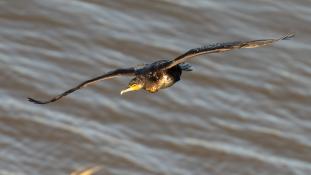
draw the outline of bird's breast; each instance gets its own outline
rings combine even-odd
[[[176,82],[172,76],[168,74],[162,74],[160,75],[149,77],[145,85],[145,89],[148,91],[153,93],[158,91],[160,89],[166,88],[171,86]]]
[[[160,82],[161,86],[162,84],[161,88],[166,88],[172,86],[175,82],[174,78],[170,75],[166,74],[165,74],[161,77]]]

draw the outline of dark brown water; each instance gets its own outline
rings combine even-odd
[[[233,174],[242,175],[251,174],[274,175],[311,175],[311,68],[310,47],[311,2],[307,0],[299,0],[251,1],[247,0],[225,1],[185,1],[162,0],[150,1],[58,0],[1,0],[0,5],[0,149],[0,175],[65,175],[74,170],[96,165],[103,166],[97,174],[128,175],[220,175]],[[119,96],[120,90],[126,87],[129,79],[125,78],[112,79],[73,94],[56,103],[44,106],[37,105],[27,102],[26,97],[30,96],[42,99],[46,99],[72,87],[83,81],[115,68],[151,62],[158,59],[173,58],[191,48],[214,42],[268,38],[275,38],[293,31],[298,35],[293,40],[280,42],[270,47],[234,51],[221,54],[206,55],[192,60],[195,71],[183,74],[182,81],[170,88],[155,94],[149,94],[142,91]]]

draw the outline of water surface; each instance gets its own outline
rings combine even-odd
[[[248,1],[244,0],[230,1],[174,1],[170,0],[142,1],[123,0],[119,1],[77,0],[5,0],[0,2],[0,95],[1,99],[0,112],[0,175],[55,175],[68,174],[74,170],[96,165],[104,167],[96,174],[131,175],[190,175],[263,174],[306,175],[311,174],[311,99],[310,20],[311,13],[309,0]],[[25,99],[29,96],[43,100],[69,89],[83,81],[115,68],[153,62],[158,59],[171,59],[191,48],[215,42],[269,38],[275,38],[293,31],[298,35],[293,40],[280,42],[270,47],[254,49],[246,49],[219,54],[206,55],[192,60],[194,71],[183,74],[182,81],[167,89],[153,95],[142,91],[119,96],[120,90],[126,87],[129,79],[125,77],[109,80],[77,92],[55,103],[43,106],[30,103]]]

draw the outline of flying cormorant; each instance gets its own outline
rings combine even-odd
[[[75,91],[87,86],[98,82],[104,80],[120,76],[135,76],[129,83],[127,89],[121,91],[121,95],[127,92],[131,91],[135,91],[143,89],[151,93],[154,93],[161,89],[167,88],[171,86],[178,81],[179,81],[182,73],[182,71],[191,71],[191,65],[185,62],[194,57],[205,54],[223,52],[235,49],[246,48],[254,48],[269,45],[275,42],[292,38],[295,34],[289,34],[277,39],[268,39],[245,41],[239,41],[229,42],[210,44],[199,48],[191,49],[179,56],[171,60],[162,60],[156,61],[150,64],[145,64],[141,66],[132,67],[126,68],[121,68],[105,73],[105,74],[86,81],[73,88],[68,90],[61,94],[52,98],[52,99],[46,101],[42,101],[36,100],[32,98],[28,98],[29,101],[38,104],[45,104],[50,103],[56,101],[69,94]]]

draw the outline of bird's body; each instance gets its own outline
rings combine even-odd
[[[182,71],[191,71],[190,66],[191,68],[190,64],[178,64],[173,67],[168,69],[152,71],[144,74],[138,74],[135,79],[141,79],[137,81],[141,81],[145,83],[144,84],[143,89],[151,93],[154,93],[161,89],[167,88],[171,86],[178,81],[179,81],[182,73]],[[161,60],[153,63],[147,66],[153,67],[157,67],[159,65],[163,64],[163,62],[167,62],[170,60]]]
[[[204,46],[199,48],[191,49],[183,54],[171,60],[162,60],[156,61],[150,64],[146,64],[139,66],[126,68],[122,68],[111,71],[105,74],[86,81],[73,88],[68,90],[61,94],[47,101],[40,101],[30,98],[29,97],[29,101],[39,104],[45,104],[50,103],[56,101],[69,94],[75,91],[87,86],[95,83],[99,81],[112,78],[123,75],[124,76],[134,76],[134,78],[130,81],[127,89],[121,91],[121,94],[131,91],[135,91],[143,89],[149,92],[154,93],[161,89],[167,88],[171,86],[180,80],[183,71],[191,71],[191,65],[185,62],[190,59],[200,55],[212,53],[218,53],[236,49],[245,48],[254,48],[269,45],[277,41],[284,40],[291,38],[295,35],[293,34],[289,34],[277,39],[250,40],[252,41],[240,41],[220,43],[212,44]]]

